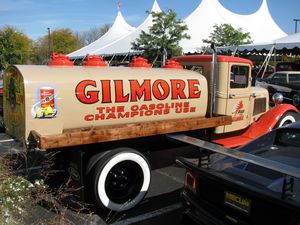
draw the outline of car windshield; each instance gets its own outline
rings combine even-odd
[[[284,179],[285,177],[290,178],[284,174],[259,166],[229,157],[223,156],[219,154],[213,154],[211,157],[211,169],[219,171],[224,175],[240,183],[242,183],[261,189],[269,190],[276,193],[280,196],[281,195]],[[300,148],[299,150],[300,136],[298,132],[297,135],[282,132],[278,140],[282,145],[289,143],[291,147],[287,148],[282,148],[273,146],[266,150],[258,150],[251,153],[256,155],[267,159],[276,161],[293,167],[300,168]],[[300,180],[297,178],[295,178],[295,184],[294,189],[295,193],[294,200],[300,203]],[[291,146],[292,143],[295,146]]]

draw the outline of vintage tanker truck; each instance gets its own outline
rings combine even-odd
[[[74,66],[67,58],[60,55],[54,55],[48,66],[15,65],[8,68],[4,75],[4,91],[3,100],[5,132],[6,138],[18,142],[18,146],[29,154],[36,152],[56,152],[55,156],[54,167],[63,172],[65,177],[71,177],[74,186],[80,187],[80,197],[90,203],[116,211],[128,210],[140,202],[146,194],[149,187],[151,170],[148,158],[152,151],[172,144],[165,134],[193,131],[194,134],[228,147],[237,147],[278,126],[295,121],[296,108],[290,105],[279,105],[269,110],[269,96],[267,90],[251,86],[251,61],[245,59],[225,56],[185,56],[174,58],[162,69],[151,68],[143,58],[137,58],[127,67],[107,67],[100,57],[88,57],[83,66]]]

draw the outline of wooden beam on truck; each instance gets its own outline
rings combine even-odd
[[[105,142],[122,140],[166,134],[196,130],[215,127],[224,125],[228,125],[232,123],[232,116],[217,116],[211,118],[203,117],[199,118],[179,119],[146,122],[126,124],[94,127],[70,129],[64,130],[62,134],[48,135],[42,135],[35,131],[31,131],[31,136],[37,143],[39,148],[43,150],[50,149],[98,143]]]

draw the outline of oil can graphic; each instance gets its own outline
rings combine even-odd
[[[55,88],[51,86],[43,86],[38,88],[37,93],[37,98],[36,96],[37,101],[32,107],[31,112],[33,117],[36,118],[52,118],[56,116],[57,112],[56,104],[57,96]]]

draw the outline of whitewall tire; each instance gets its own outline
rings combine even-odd
[[[96,166],[94,173],[94,193],[99,204],[110,210],[117,211],[125,211],[137,205],[145,196],[149,188],[151,173],[149,164],[146,158],[140,153],[134,150],[124,148],[120,149],[112,150],[102,158],[99,161]]]
[[[295,117],[296,113],[292,112],[286,112],[281,118],[276,125],[276,128],[278,128],[289,124],[292,123],[296,122],[296,118]]]

